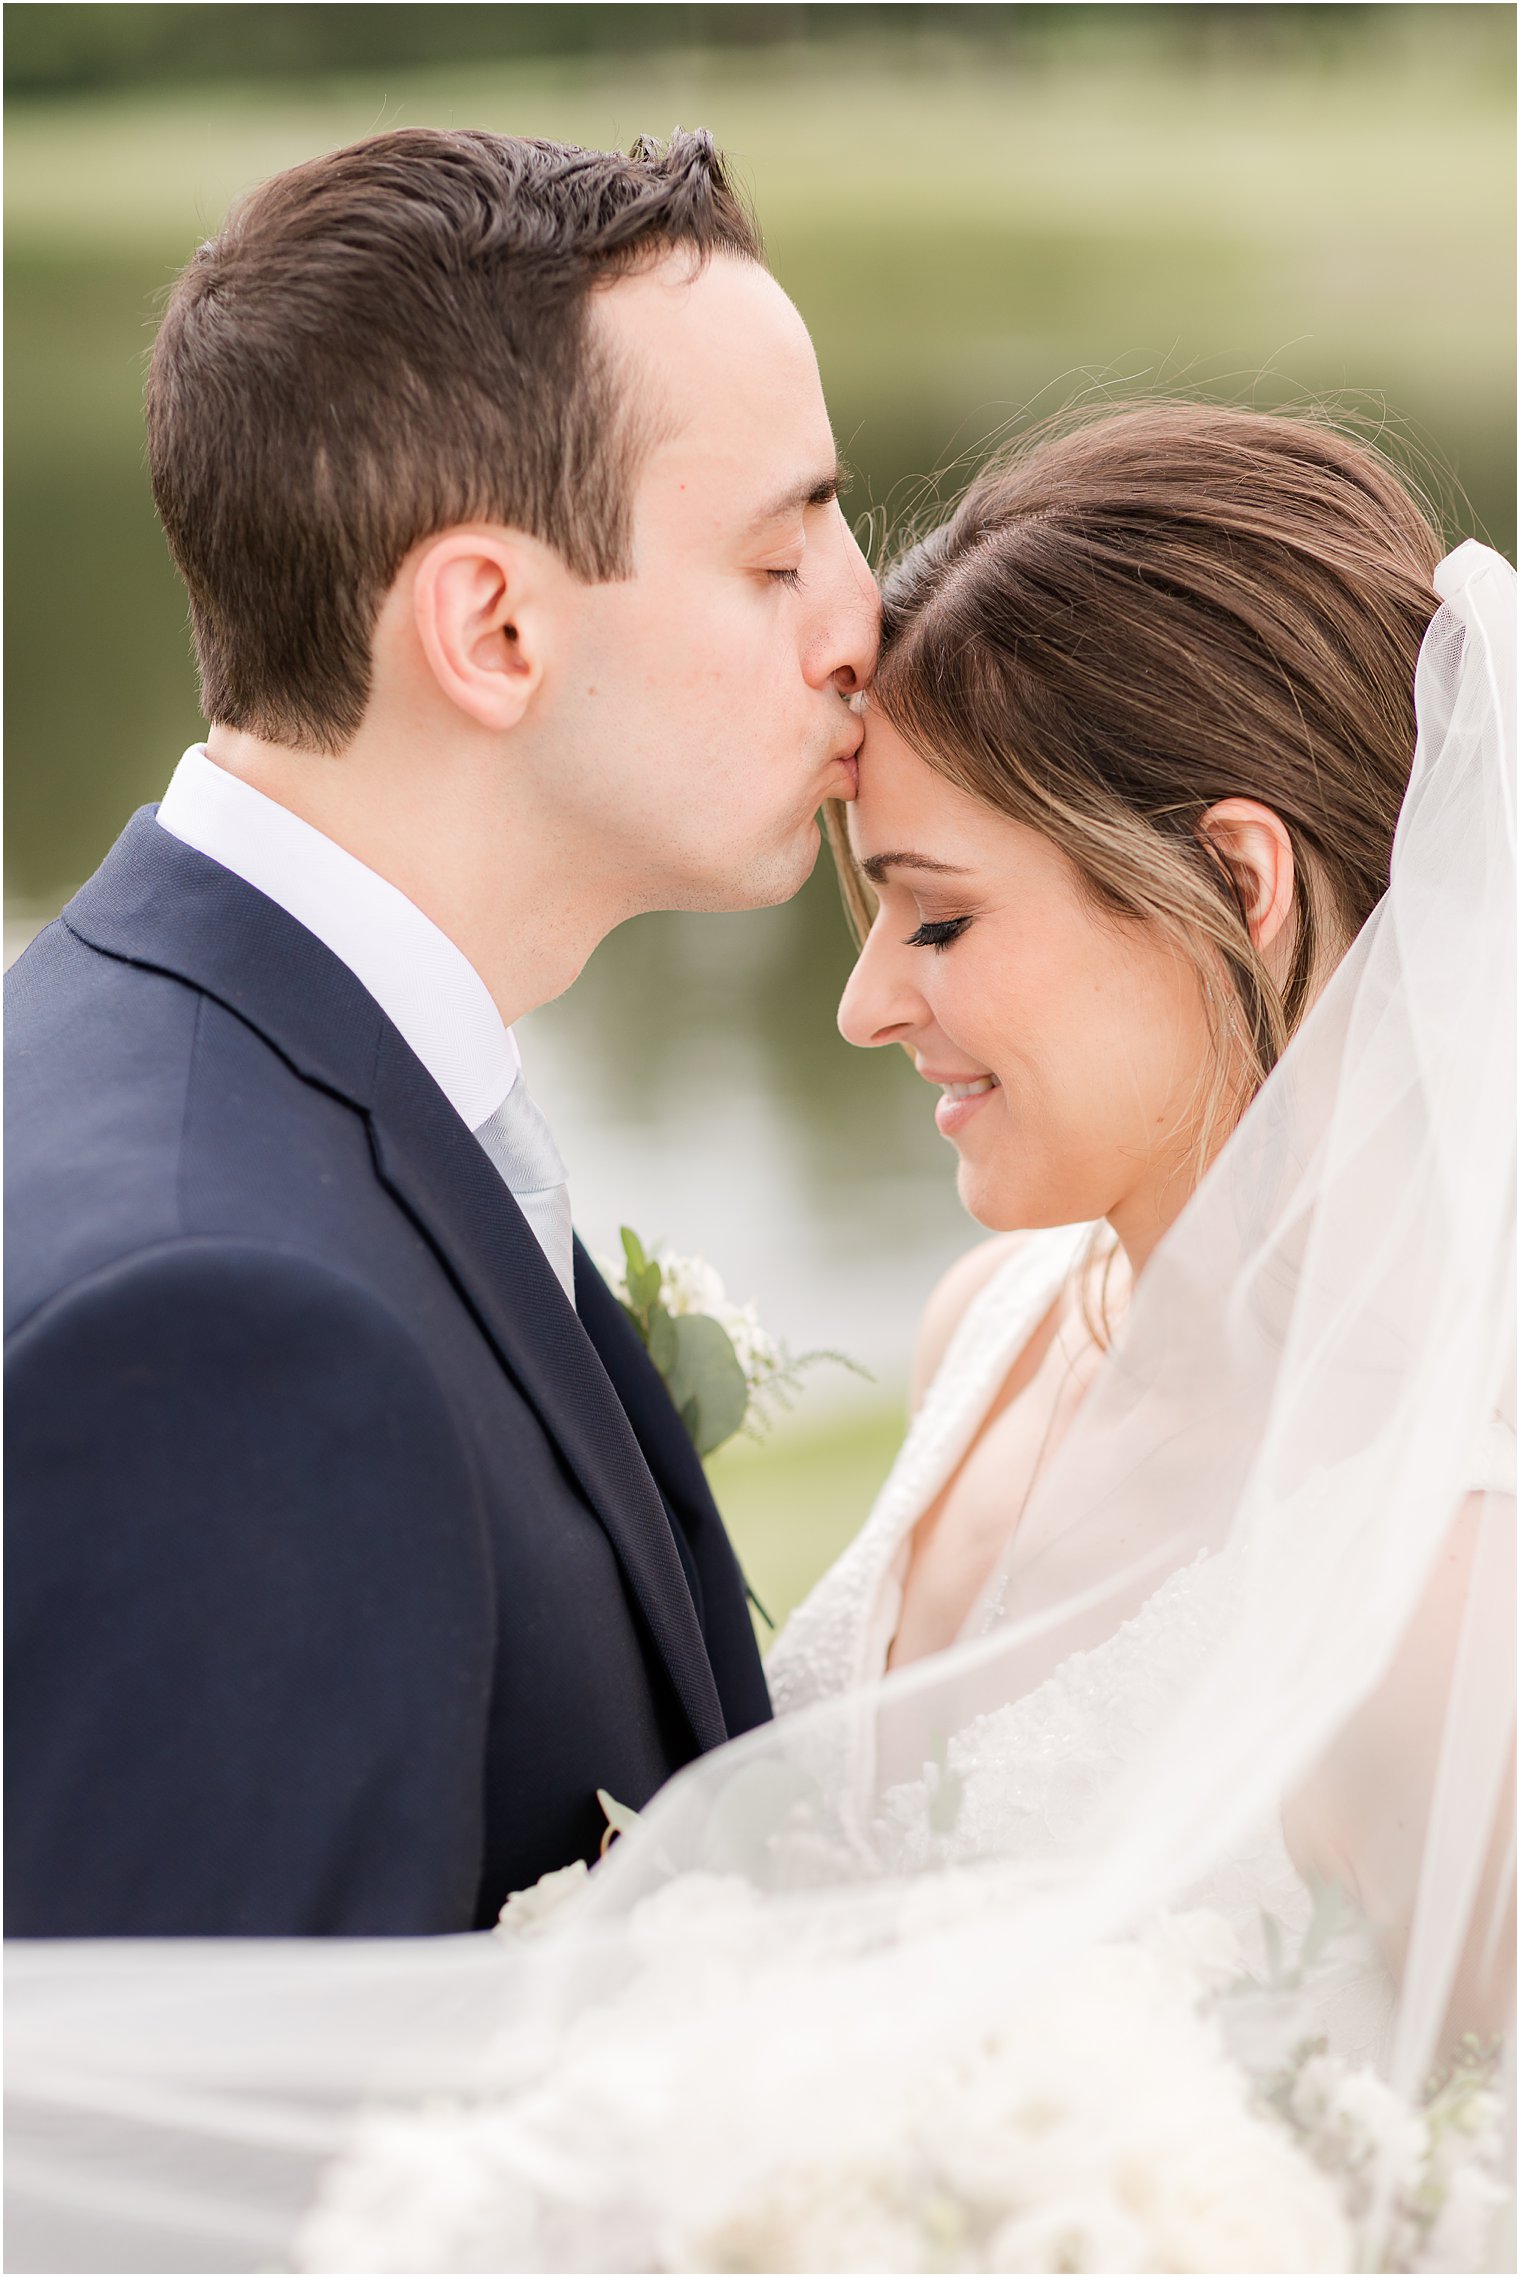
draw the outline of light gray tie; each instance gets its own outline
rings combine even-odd
[[[530,1097],[520,1069],[506,1098],[474,1134],[513,1195],[573,1307],[575,1303],[571,1213],[565,1167],[545,1119]]]

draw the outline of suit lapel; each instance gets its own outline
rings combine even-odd
[[[429,1236],[502,1359],[549,1429],[607,1532],[682,1701],[698,1744],[708,1749],[726,1736],[712,1669],[665,1509],[626,1413],[592,1345],[524,1218],[491,1163],[388,1022],[378,1057],[369,1122],[381,1179]]]
[[[172,973],[217,998],[257,1030],[304,1076],[341,1095],[367,1117],[378,1175],[435,1249],[506,1368],[550,1432],[611,1542],[701,1749],[717,1745],[727,1736],[711,1665],[662,1499],[609,1377],[519,1209],[485,1154],[401,1036],[353,974],[294,918],[245,882],[158,828],[150,809],[138,813],[99,872],[63,913],[72,930],[104,952]]]
[[[605,1282],[583,1250],[577,1245],[576,1295],[578,1316],[632,1425],[646,1461],[661,1491],[681,1510],[717,1517],[703,1465],[658,1373]]]

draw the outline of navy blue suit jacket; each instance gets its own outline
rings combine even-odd
[[[572,1310],[509,1191],[402,1037],[343,963],[267,897],[160,829],[147,809],[7,978],[7,1931],[13,1935],[426,1933],[488,1924],[508,1892],[599,1847],[598,1786],[637,1808],[684,1762],[770,1714],[741,1577],[691,1445],[633,1330],[580,1249]]]

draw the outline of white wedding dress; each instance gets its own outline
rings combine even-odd
[[[890,1788],[879,1802],[872,1832],[881,1851],[903,1872],[994,1857],[1029,1860],[1061,1850],[1088,1821],[1096,1803],[1159,1729],[1170,1706],[1201,1664],[1228,1609],[1235,1561],[1229,1550],[1197,1554],[1172,1574],[1102,1644],[1066,1657],[1036,1690],[975,1721],[951,1741],[945,1768],[959,1783],[954,1825],[937,1825],[929,1791],[938,1770]],[[888,1478],[859,1534],[789,1619],[767,1659],[767,1675],[778,1718],[880,1680],[899,1621],[913,1529],[950,1482],[996,1403],[1013,1365],[1088,1245],[1094,1228],[1082,1224],[1028,1236],[983,1285],[959,1323]],[[1223,1915],[1255,1968],[1265,1969],[1264,1916],[1293,1942],[1307,1927],[1313,1899],[1285,1847],[1280,1811],[1274,1811],[1221,1853],[1206,1880],[1186,1893],[1185,1902]],[[1393,2009],[1393,1985],[1369,1935],[1343,1939],[1333,1992],[1322,1978],[1325,2025],[1338,2054],[1364,2060],[1381,2055]],[[1516,1465],[1514,1424],[1495,1417],[1477,1452],[1471,1485],[1514,1496]],[[996,1576],[968,1614],[957,1643],[986,1634],[1006,1608]],[[864,1790],[871,1767],[859,1759],[837,1772]]]
[[[1046,1313],[1093,1230],[1083,1224],[1028,1236],[983,1286],[959,1323],[891,1471],[863,1528],[788,1620],[767,1657],[766,1672],[775,1713],[784,1716],[882,1677],[897,1628],[912,1532],[954,1474],[979,1432],[1020,1352]],[[974,1607],[961,1634],[977,1634],[986,1607]]]

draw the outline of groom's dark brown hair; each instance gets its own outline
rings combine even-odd
[[[339,751],[357,730],[368,703],[375,615],[408,550],[438,530],[477,519],[521,528],[553,546],[581,579],[601,582],[630,574],[633,480],[651,435],[646,412],[599,348],[589,317],[592,289],[671,249],[762,257],[756,227],[706,133],[678,133],[663,148],[641,139],[626,157],[489,134],[408,129],[381,135],[294,167],[247,195],[177,280],[156,341],[147,382],[148,455],[154,498],[189,597],[206,717],[278,742]]]

